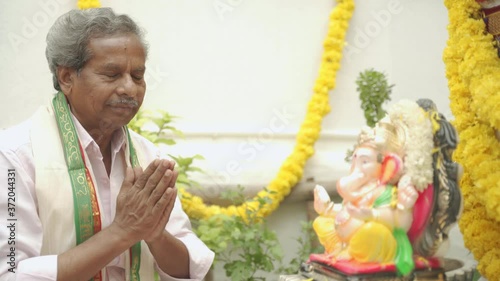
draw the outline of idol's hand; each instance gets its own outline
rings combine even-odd
[[[374,209],[364,206],[357,207],[349,202],[345,204],[345,205],[347,212],[354,218],[361,220],[365,220],[374,219],[375,215],[374,213]]]
[[[323,186],[319,185],[316,185],[313,191],[314,197],[314,208],[317,214],[325,216],[334,216],[333,205],[333,203],[330,198],[326,190]]]
[[[418,197],[418,193],[417,191],[411,182],[411,178],[407,175],[404,175],[400,180],[398,184],[398,205],[400,208],[407,209],[413,208]]]
[[[162,233],[168,221],[176,199],[176,191],[174,187],[177,176],[177,172],[173,170],[174,162],[167,160],[161,160],[157,159],[150,164],[143,173],[141,167],[131,168],[127,168],[126,174],[119,194],[117,198],[116,215],[113,223],[123,230],[126,236],[135,242],[142,240],[149,241],[154,239]]]

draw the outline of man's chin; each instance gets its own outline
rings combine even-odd
[[[106,118],[102,120],[101,120],[99,129],[100,133],[111,134],[118,130],[120,130],[122,127],[127,125],[133,117],[127,117],[123,116],[118,118],[114,116],[113,118]]]
[[[137,111],[138,110],[134,109],[122,108],[124,109],[120,109],[112,110],[111,114],[108,114],[107,122],[105,123],[109,123],[113,126],[117,128],[122,127],[130,122],[135,115],[136,115]]]

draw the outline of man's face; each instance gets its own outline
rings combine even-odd
[[[146,84],[144,80],[145,64],[145,50],[136,35],[130,34],[124,34],[111,37],[91,39],[88,46],[92,54],[91,58],[78,73],[74,70],[69,70],[70,83],[62,88],[69,101],[73,113],[88,132],[97,140],[102,133],[109,133],[127,124],[137,112],[143,101],[146,88]]]

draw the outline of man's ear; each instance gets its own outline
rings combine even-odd
[[[57,76],[60,87],[62,92],[66,95],[70,94],[73,87],[74,79],[76,75],[76,71],[74,69],[67,67],[63,66],[59,66],[57,69]]]

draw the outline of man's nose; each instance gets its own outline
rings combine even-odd
[[[120,79],[120,84],[117,89],[118,94],[121,95],[126,95],[131,97],[135,97],[137,94],[137,86],[130,75],[126,74],[128,75],[123,75],[121,81]]]

